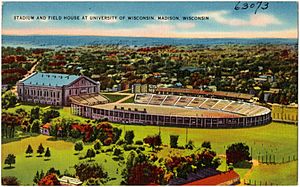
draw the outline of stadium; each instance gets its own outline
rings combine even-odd
[[[152,125],[197,128],[236,128],[258,126],[264,125],[271,122],[271,110],[265,107],[243,101],[238,101],[205,97],[182,96],[176,95],[169,95],[142,93],[134,95],[134,103],[106,103],[104,97],[102,98],[94,95],[76,96],[70,97],[71,103],[71,112],[73,114],[93,119],[107,118],[111,122],[130,124]]]

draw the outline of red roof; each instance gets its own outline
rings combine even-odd
[[[51,128],[51,124],[49,123],[47,123],[43,125],[42,128],[50,129]]]
[[[234,170],[230,170],[230,171],[224,173],[218,174],[213,176],[198,180],[188,183],[182,185],[186,186],[201,185],[219,185],[226,182],[234,179],[239,178],[239,176]]]

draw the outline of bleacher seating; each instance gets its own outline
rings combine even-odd
[[[94,94],[87,94],[75,96],[70,96],[70,99],[78,103],[80,103],[86,105],[90,105],[90,106],[92,105],[103,104],[108,102],[108,100],[102,96],[96,93]]]
[[[175,104],[180,97],[181,96],[176,96],[171,95],[167,96],[167,97],[162,104],[162,105],[166,105],[171,106]]]
[[[224,108],[223,109],[224,111],[233,112],[237,109],[243,104],[235,101],[234,101],[232,102],[227,106]]]
[[[156,105],[160,105],[164,100],[167,96],[165,95],[153,95],[150,101],[149,100],[149,104]]]
[[[188,106],[189,107],[199,107],[206,99],[207,98],[203,98],[197,97],[198,98],[194,98],[194,100],[192,100]]]
[[[137,94],[135,100],[136,103],[144,104],[148,104],[152,96],[152,94]]]
[[[216,104],[219,100],[215,99],[210,99],[206,100],[201,106],[200,104],[200,108],[210,109],[210,108]]]
[[[220,110],[221,110],[226,106],[231,103],[229,102],[231,101],[223,100],[219,100],[219,102],[214,105],[211,109]]]
[[[167,95],[147,94],[136,94],[135,99],[135,103],[143,104],[156,105],[168,106],[181,107],[191,107],[197,109],[201,108],[211,110],[215,110],[244,115],[247,116],[252,116],[257,115],[266,111],[267,113],[267,109],[263,107],[259,107],[259,106],[244,102],[236,101],[225,100],[209,98],[199,97],[180,96],[172,95]],[[81,102],[92,103],[90,102],[95,102],[96,97],[90,98],[83,97]]]
[[[180,97],[180,99],[176,102],[175,106],[187,106],[193,98],[191,97],[182,97],[184,96]]]

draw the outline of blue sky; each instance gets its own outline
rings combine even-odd
[[[77,35],[122,36],[169,37],[193,37],[197,38],[206,37],[211,37],[215,38],[222,37],[236,37],[240,38],[251,37],[256,37],[297,38],[297,32],[298,6],[296,2],[269,2],[268,9],[264,10],[260,9],[254,14],[255,8],[244,10],[233,10],[237,2],[233,2],[172,2],[83,2],[7,2],[3,3],[3,12],[2,33],[12,35],[48,34]],[[131,21],[125,20],[103,21],[86,21],[82,20],[70,21],[63,20],[57,21],[48,20],[44,21],[33,20],[29,21],[14,20],[14,16],[30,16],[81,16],[116,16],[180,16],[208,16],[210,20],[194,21],[160,21],[156,20],[150,21]]]

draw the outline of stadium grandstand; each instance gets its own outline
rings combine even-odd
[[[241,101],[217,99],[217,98],[200,97],[171,95],[164,95],[143,93],[135,94],[134,103],[108,103],[105,98],[99,98],[97,103],[95,97],[87,96],[76,96],[72,97],[71,110],[73,114],[95,119],[106,118],[112,122],[148,125],[175,126],[180,127],[211,128],[234,128],[256,126],[267,124],[271,122],[271,110],[265,107],[254,104]]]

